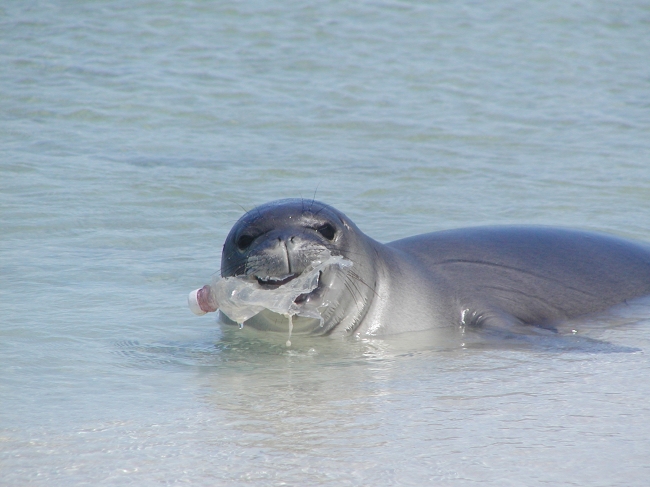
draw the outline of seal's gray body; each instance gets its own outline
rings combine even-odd
[[[345,215],[322,203],[297,200],[284,200],[264,205],[248,213],[233,228],[224,246],[221,271],[224,276],[247,274],[283,277],[299,271],[323,248],[353,261],[353,275],[345,276],[347,296],[337,296],[334,306],[327,298],[328,283],[345,278],[340,275],[324,275],[321,288],[304,299],[319,299],[323,306],[326,323],[321,327],[303,319],[302,332],[326,334],[350,333],[375,335],[453,326],[477,327],[507,327],[528,325],[550,329],[558,321],[604,310],[626,300],[650,294],[650,247],[607,235],[546,227],[483,227],[436,232],[382,244],[363,234]],[[268,329],[279,318],[261,315],[249,322],[252,326]]]
[[[650,247],[601,234],[546,227],[484,227],[444,231],[412,237],[387,244],[395,261],[410,262],[431,279],[430,289],[434,290],[436,312],[444,320],[477,326],[485,325],[526,324],[550,328],[553,323],[586,314],[601,311],[630,299],[650,294]]]

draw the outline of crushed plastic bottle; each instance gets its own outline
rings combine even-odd
[[[290,281],[274,289],[265,289],[253,278],[246,276],[222,278],[215,279],[212,284],[191,292],[188,297],[189,308],[197,315],[202,315],[208,312],[219,310],[232,320],[241,325],[246,321],[265,309],[287,316],[290,320],[290,330],[292,326],[292,317],[296,315],[320,320],[322,325],[323,319],[316,305],[308,301],[298,304],[294,302],[298,296],[312,292],[318,286],[320,273],[325,269],[332,266],[337,266],[342,269],[352,266],[352,262],[341,256],[333,256],[329,255],[320,260],[315,261],[307,267],[303,273]]]

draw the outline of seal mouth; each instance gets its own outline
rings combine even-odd
[[[288,283],[300,275],[301,274],[295,273],[294,274],[284,275],[286,276],[275,277],[267,276],[263,278],[258,276],[255,276],[258,283],[264,289],[276,289],[283,285]]]
[[[293,280],[302,274],[297,273],[287,275],[278,277],[265,276],[264,278],[257,276],[255,278],[260,286],[264,289],[270,290],[277,289]],[[316,287],[309,293],[300,294],[293,302],[297,304],[301,304],[308,300],[311,297],[316,295],[321,289],[321,284],[322,271],[320,271],[318,275],[318,279]]]

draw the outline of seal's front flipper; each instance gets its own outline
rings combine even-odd
[[[474,339],[470,340],[471,346],[483,347],[487,345],[499,347],[505,345],[531,347],[556,352],[565,352],[569,351],[595,353],[630,353],[639,351],[639,349],[624,346],[620,346],[604,341],[579,335],[563,333],[561,323],[557,323],[560,330],[551,324],[539,323],[528,323],[514,316],[499,310],[485,308],[481,310],[468,308],[463,311],[461,326],[463,334],[473,333]]]
[[[469,308],[463,309],[461,316],[461,327],[464,332],[476,331],[484,335],[506,339],[510,339],[535,336],[556,336],[558,331],[554,326],[544,323],[528,323],[519,318],[501,310],[487,307],[483,308]]]

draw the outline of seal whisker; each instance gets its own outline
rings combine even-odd
[[[362,307],[359,300],[362,296],[362,294],[350,278],[346,278],[344,284],[352,296],[354,300],[358,310],[361,311]],[[356,290],[356,295],[355,293]]]
[[[365,282],[359,275],[352,271],[349,272],[350,277],[355,279],[355,281],[360,283],[364,285],[366,287],[376,296],[378,295],[374,287]]]
[[[316,196],[320,183],[319,183],[314,191],[313,197],[309,207],[309,210],[311,213],[313,205],[315,201]]]

